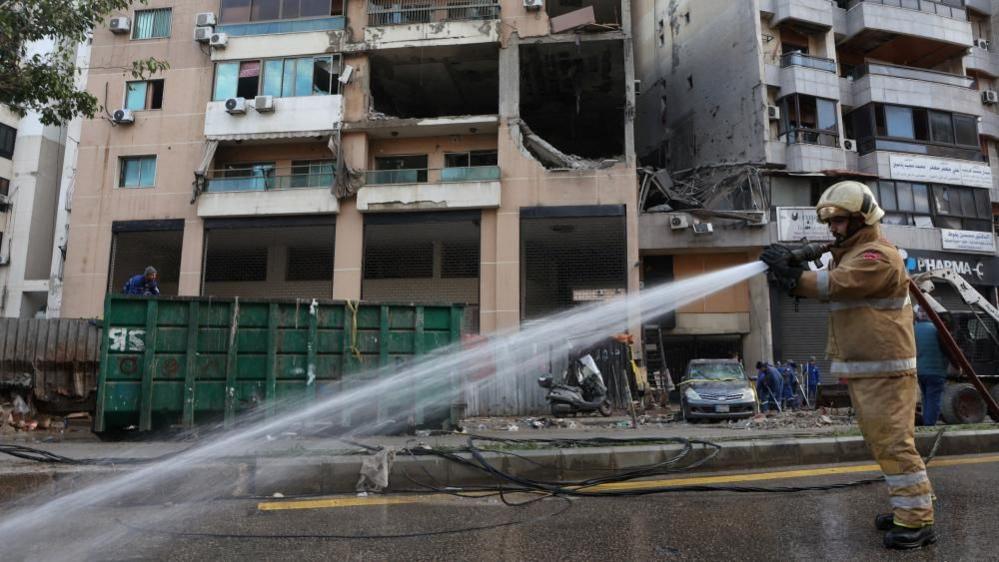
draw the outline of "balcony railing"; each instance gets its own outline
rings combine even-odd
[[[974,80],[969,77],[937,71],[911,67],[900,66],[881,63],[866,63],[853,68],[852,77],[856,80],[869,74],[887,76],[897,78],[917,80],[965,88],[971,88]]]
[[[341,15],[325,17],[293,19],[223,24],[217,27],[215,31],[224,32],[231,36],[245,36],[316,31],[336,31],[345,29],[345,17]]]
[[[802,144],[824,146],[838,148],[840,147],[838,133],[820,129],[802,128],[795,128],[784,133],[787,144],[791,145]]]
[[[864,2],[919,11],[959,20],[967,20],[967,13],[964,0],[848,0],[850,1],[840,0],[839,5],[846,4],[845,8],[850,9]]]
[[[471,167],[453,167],[438,169],[410,169],[376,170],[367,171],[365,175],[365,183],[369,185],[380,185],[426,183],[446,183],[492,181],[498,181],[500,177],[500,168],[496,166],[473,166]]]
[[[952,145],[936,144],[924,141],[915,141],[906,139],[875,137],[857,138],[859,154],[865,154],[876,150],[880,151],[903,152],[945,158],[975,161],[979,162],[986,160],[980,149]]]
[[[811,56],[798,52],[791,52],[783,55],[780,60],[780,66],[783,68],[793,66],[800,66],[833,73],[836,73],[836,61],[826,58]]]
[[[231,170],[214,172],[216,177],[209,178],[207,184],[206,191],[210,193],[264,191],[306,188],[328,188],[332,186],[334,177],[333,173],[306,173],[279,175],[264,173],[254,173],[241,176],[222,176],[226,173],[232,174]]]
[[[500,4],[489,0],[407,0],[385,1],[371,0],[368,4],[368,26],[379,26],[400,25],[454,21],[499,19]]]

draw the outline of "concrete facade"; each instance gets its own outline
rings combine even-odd
[[[232,247],[247,259],[241,244],[253,237],[248,221],[278,221],[267,231],[276,239],[267,249],[264,283],[274,283],[274,296],[309,287],[286,283],[295,242],[281,241],[282,231],[325,218],[335,223],[335,234],[327,249],[332,256],[331,279],[315,288],[318,298],[416,300],[427,297],[415,285],[396,278],[366,278],[368,228],[425,216],[445,217],[444,212],[473,213],[478,234],[478,272],[474,278],[436,279],[438,295],[478,306],[477,326],[483,332],[518,326],[523,316],[521,209],[550,207],[584,216],[589,208],[621,208],[628,264],[638,261],[638,220],[633,126],[635,98],[629,1],[615,5],[618,22],[606,28],[552,35],[546,10],[527,10],[521,0],[503,0],[470,19],[447,8],[402,2],[400,12],[374,18],[365,2],[346,2],[340,25],[333,30],[231,35],[224,50],[193,41],[195,13],[221,11],[218,0],[150,1],[144,8],[172,7],[172,34],[167,38],[138,41],[100,29],[94,32],[93,65],[110,69],[137,58],[151,56],[168,59],[162,109],[137,111],[134,125],[113,126],[102,118],[83,122],[78,180],[73,198],[62,315],[97,317],[114,269],[115,240],[125,240],[124,229],[179,228],[175,278],[178,295],[204,295],[207,284],[227,294],[242,291],[241,281],[209,281],[226,276],[213,253]],[[249,96],[245,115],[227,114],[223,100],[212,100],[215,64],[338,55],[337,91],[329,95],[275,97],[273,113],[257,113]],[[538,112],[540,83],[554,70],[540,66],[562,53],[586,68],[608,63],[620,118],[585,110],[580,118],[613,122],[616,132],[604,149],[600,139],[578,139],[554,129],[543,117],[577,106],[565,100]],[[121,187],[124,158],[156,155],[156,175],[152,186],[136,189]],[[102,96],[107,87],[110,108],[122,104],[125,84],[119,73],[91,73],[89,91]],[[314,170],[334,160],[341,184],[284,189],[288,183],[330,177]],[[266,63],[240,65],[240,78],[267,79]],[[628,267],[620,283],[629,291],[639,290],[638,267]],[[207,192],[191,187],[204,160]],[[498,178],[478,178],[475,166],[498,170]],[[547,145],[563,155],[566,165],[553,165]],[[435,242],[435,272],[440,272],[441,243]],[[243,294],[265,296],[259,282]],[[408,8],[429,10],[410,22]],[[223,237],[225,228],[249,234]],[[495,159],[491,164],[474,164],[474,158]],[[597,82],[584,95],[597,95]],[[566,112],[566,125],[578,117]]]
[[[649,42],[637,47],[636,66],[641,82],[657,85],[654,101],[639,97],[637,143],[641,163],[669,170],[673,180],[697,185],[755,168],[764,195],[734,204],[714,192],[705,207],[719,211],[740,210],[763,211],[770,224],[762,225],[699,213],[664,213],[646,209],[640,217],[640,250],[644,261],[671,255],[674,269],[681,256],[742,252],[748,261],[766,244],[786,242],[777,225],[778,207],[812,207],[823,189],[839,179],[859,179],[878,189],[878,180],[894,180],[890,159],[912,155],[927,168],[926,177],[905,180],[984,189],[980,183],[942,182],[929,169],[991,166],[993,201],[998,184],[995,116],[999,115],[999,105],[983,105],[980,90],[997,89],[991,51],[971,45],[985,34],[994,41],[995,2],[970,3],[967,9],[943,7],[939,13],[927,13],[874,2],[835,2],[804,0],[755,0],[751,2],[672,1],[641,3],[643,12],[658,24],[640,38]],[[668,336],[686,334],[694,325],[701,334],[740,333],[745,361],[780,359],[782,333],[788,329],[777,324],[784,302],[773,300],[764,281],[756,280],[757,288],[750,287],[750,311],[734,306],[717,311],[720,316],[687,317],[691,311],[680,311]],[[872,128],[876,103],[980,117],[978,131],[984,151],[972,146],[935,147],[917,140],[902,142],[874,130],[871,138],[857,139],[860,110],[871,111]],[[902,248],[917,251],[944,252],[941,230],[923,223],[884,226],[887,236]],[[690,229],[673,227],[672,218],[686,215],[686,223],[712,222],[713,234],[696,234]],[[983,5],[989,6],[989,14],[980,13]],[[985,293],[995,299],[993,287]]]

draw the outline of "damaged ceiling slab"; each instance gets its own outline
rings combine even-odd
[[[545,0],[545,10],[549,16],[554,19],[566,14],[588,8],[590,9],[595,23],[605,28],[621,27],[622,19],[621,0]]]
[[[499,59],[499,47],[494,44],[380,50],[370,54],[372,104],[375,112],[399,118],[420,118],[450,115],[489,115],[498,113],[499,99],[498,63]]]
[[[525,146],[548,168],[580,167],[556,163],[567,156],[598,161],[621,158],[625,151],[625,129],[626,101],[623,42],[618,40],[520,44],[520,118],[531,127],[525,131]],[[531,139],[532,134],[543,143]]]

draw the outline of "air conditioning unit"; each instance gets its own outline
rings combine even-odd
[[[843,139],[843,149],[849,151],[853,152],[857,152],[857,145],[856,140],[852,139]]]
[[[131,110],[122,108],[114,111],[112,115],[112,121],[116,124],[132,124],[134,121],[134,116]]]
[[[109,28],[112,33],[119,34],[128,33],[130,30],[130,22],[129,17],[121,17],[110,18]]]
[[[207,12],[203,13],[196,13],[196,26],[202,27],[207,26],[215,26],[217,22],[216,21],[216,15],[212,12]]]
[[[779,106],[773,105],[767,105],[767,115],[770,120],[779,120],[781,116]]]
[[[544,4],[543,0],[524,0],[524,8],[529,11],[539,10],[543,8]]]
[[[690,225],[690,221],[688,216],[684,215],[672,215],[670,218],[670,228],[674,230],[679,230],[688,228]]]
[[[230,98],[225,101],[225,109],[230,114],[245,114],[246,110],[246,99],[242,97],[236,97],[234,98]]]
[[[213,33],[210,38],[210,46],[218,48],[225,48],[228,42],[228,35],[225,33]]]
[[[211,41],[211,38],[214,33],[213,28],[209,27],[196,27],[194,31],[194,41],[202,43],[207,43]]]
[[[986,39],[974,39],[974,44],[975,46],[984,50],[989,50],[990,45],[990,41]]]
[[[258,112],[271,112],[275,110],[274,99],[272,95],[259,95],[254,98],[254,109]]]
[[[999,103],[999,92],[992,90],[985,90],[981,92],[982,103],[987,104],[995,104]]]

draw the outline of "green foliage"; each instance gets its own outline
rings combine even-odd
[[[75,45],[87,39],[89,30],[102,26],[110,14],[128,11],[134,0],[0,0],[0,102],[21,116],[28,111],[38,111],[44,124],[64,123],[79,115],[92,118],[99,108],[98,100],[92,95],[76,88]],[[139,79],[169,67],[167,62],[151,59],[135,61],[130,69],[121,69]],[[30,47],[33,41],[50,40],[60,47],[49,53],[32,53]]]

